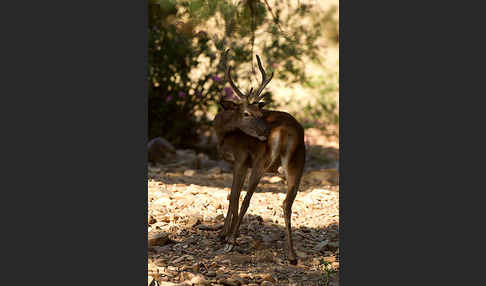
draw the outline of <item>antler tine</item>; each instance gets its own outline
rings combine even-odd
[[[259,69],[262,75],[262,83],[255,93],[254,98],[255,98],[254,102],[256,102],[260,101],[263,97],[264,96],[260,96],[260,94],[273,77],[273,71],[271,74],[269,78],[267,78],[265,71],[261,63],[260,57],[257,55],[256,54]]]
[[[226,69],[226,76],[232,88],[235,92],[237,96],[236,96],[239,100],[243,100],[245,97],[241,91],[237,88],[231,77],[231,68],[227,63],[227,55],[229,51],[229,48],[224,54],[224,62]]]

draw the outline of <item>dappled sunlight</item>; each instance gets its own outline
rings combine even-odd
[[[186,214],[186,208],[182,209],[176,205],[168,205],[164,211],[153,212],[151,228],[157,228],[157,232],[167,233],[167,240],[161,245],[154,245],[149,248],[148,261],[149,274],[159,281],[168,281],[176,283],[184,281],[188,282],[203,281],[228,285],[235,285],[255,283],[261,283],[267,281],[281,285],[298,282],[306,282],[310,285],[323,285],[327,271],[336,271],[339,266],[338,234],[337,223],[330,223],[325,226],[309,226],[293,226],[293,235],[295,242],[295,247],[299,261],[297,266],[289,264],[286,258],[285,231],[283,224],[274,221],[273,217],[256,215],[251,206],[241,225],[240,234],[235,249],[229,253],[223,251],[225,243],[221,241],[218,235],[223,221],[223,215],[206,215],[213,204],[203,200],[203,204],[207,204],[207,209],[202,209],[191,214]],[[337,282],[337,274],[331,274],[330,281]],[[221,195],[216,195],[220,201],[222,200]],[[164,217],[164,213],[169,213],[169,217]]]
[[[227,285],[234,285],[269,282],[280,285],[299,282],[307,282],[311,285],[323,285],[326,273],[330,273],[329,282],[337,283],[337,274],[333,272],[339,270],[339,229],[339,188],[336,184],[330,186],[324,177],[305,174],[298,194],[293,205],[292,220],[294,243],[299,262],[297,266],[290,265],[286,259],[285,226],[281,205],[285,197],[286,187],[284,178],[276,175],[268,175],[264,176],[252,198],[248,211],[242,222],[236,248],[229,253],[223,251],[225,244],[219,239],[218,235],[228,208],[228,197],[232,177],[231,173],[198,170],[190,176],[184,175],[184,170],[172,172],[165,170],[160,166],[149,168],[148,196],[149,204],[148,230],[150,234],[165,233],[168,238],[160,245],[152,245],[149,250],[149,274],[158,281],[202,283],[218,282]],[[240,206],[246,193],[246,184],[240,196]],[[312,172],[324,172],[327,170],[316,170]]]
[[[326,285],[337,286],[339,266],[339,88],[339,3],[335,0],[311,1],[284,0],[248,1],[166,1],[150,0],[148,31],[148,159],[148,264],[149,286],[168,285]],[[229,204],[229,196],[233,179],[232,166],[221,159],[240,161],[261,168],[270,161],[270,152],[274,152],[273,162],[259,182],[241,224],[234,248],[226,248],[220,234]],[[291,221],[297,265],[290,265],[287,249],[284,215],[282,207],[288,188],[285,173],[277,168],[279,163],[287,166],[291,185],[296,177],[300,185],[292,207]],[[297,122],[277,119],[262,121],[262,109],[288,112]],[[242,137],[230,142],[220,131],[233,126],[260,140]],[[239,115],[214,122],[215,115],[223,108]],[[250,169],[240,194],[240,207],[248,191]],[[238,94],[247,98],[247,103],[241,97],[238,108],[231,108]],[[246,155],[248,151],[253,153],[251,157],[239,158],[233,154]],[[268,129],[281,137],[273,137],[265,133]],[[279,147],[273,147],[273,138],[279,138]],[[267,82],[261,64],[271,77]],[[255,92],[243,95],[239,90],[248,92],[253,87]],[[303,147],[305,143],[305,165]]]

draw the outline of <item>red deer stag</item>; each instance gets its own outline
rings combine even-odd
[[[258,67],[262,75],[262,82],[259,88],[253,92],[253,88],[245,95],[238,89],[232,80],[230,74],[231,68],[226,65],[226,76],[236,94],[236,100],[221,99],[223,110],[217,114],[214,120],[214,126],[218,139],[220,155],[233,165],[233,178],[230,195],[228,212],[225,221],[222,236],[227,242],[224,250],[231,251],[238,235],[241,222],[248,208],[252,196],[261,178],[265,172],[275,172],[279,166],[283,167],[287,182],[287,192],[283,205],[288,253],[288,258],[291,264],[297,264],[297,259],[293,245],[291,229],[291,208],[297,193],[304,168],[305,158],[304,129],[289,113],[262,109],[265,103],[260,101],[264,98],[261,94],[263,90],[273,77],[273,72],[268,79],[257,54]],[[238,209],[240,193],[249,168],[252,168],[247,193],[238,213]],[[224,53],[224,63],[225,62],[229,50]]]

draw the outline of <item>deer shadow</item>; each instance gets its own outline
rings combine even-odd
[[[325,148],[320,145],[311,145],[306,148],[306,162],[303,175],[300,186],[300,191],[304,191],[312,188],[325,188],[337,191],[339,183],[338,160],[339,150],[335,148]],[[220,188],[231,188],[233,174],[229,169],[221,172],[213,173],[207,169],[194,169],[187,173],[188,167],[182,167],[169,170],[165,170],[160,164],[155,167],[162,170],[158,172],[149,172],[149,179],[161,182],[168,185],[175,184],[195,185],[200,186]],[[287,187],[285,178],[282,174],[276,173],[266,173],[259,182],[256,192],[287,193]],[[243,189],[246,190],[248,186],[248,178],[251,171],[249,170]]]

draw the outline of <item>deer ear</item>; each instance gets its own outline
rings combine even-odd
[[[258,106],[260,110],[261,109],[266,105],[266,102],[258,102]]]
[[[236,110],[237,108],[237,104],[232,101],[226,100],[221,100],[220,103],[221,107],[225,110]]]

